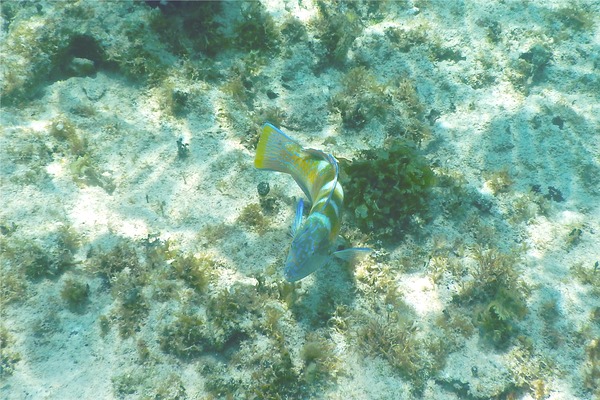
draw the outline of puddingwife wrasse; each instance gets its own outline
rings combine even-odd
[[[332,255],[345,260],[349,260],[363,254],[368,254],[371,250],[367,248],[356,248],[334,251],[335,242],[340,230],[341,215],[344,195],[342,187],[338,181],[339,169],[337,160],[331,155],[315,149],[306,149],[273,125],[267,123],[263,125],[254,162],[256,168],[281,172],[291,175],[312,204],[308,217],[303,221],[304,201],[300,199],[297,206],[295,218],[291,230],[293,238],[284,269],[284,276],[288,281],[293,282],[301,279],[327,264]]]

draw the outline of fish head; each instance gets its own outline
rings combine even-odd
[[[326,264],[330,258],[331,244],[329,240],[330,232],[331,227],[327,217],[319,213],[312,213],[306,220],[297,231],[294,237],[285,263],[284,272],[284,276],[288,281],[293,282],[302,279]]]

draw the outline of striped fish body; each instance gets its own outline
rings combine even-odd
[[[314,149],[305,149],[291,138],[272,125],[267,123],[263,126],[257,149],[255,160],[255,168],[276,171],[290,174],[298,184],[312,204],[309,215],[305,221],[301,223],[302,208],[300,205],[293,230],[293,239],[285,264],[284,275],[287,280],[293,282],[303,278],[325,265],[330,258],[334,242],[340,230],[340,221],[343,202],[343,190],[338,181],[338,167],[337,162],[333,156]]]

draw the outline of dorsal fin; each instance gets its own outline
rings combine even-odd
[[[304,208],[304,203],[302,198],[300,198],[297,204],[295,216],[294,221],[291,228],[291,236],[294,237],[298,231],[302,223],[303,212]]]

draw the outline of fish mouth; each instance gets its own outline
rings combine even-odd
[[[303,278],[304,277],[294,276],[294,275],[289,272],[291,271],[284,270],[283,274],[285,279],[289,282],[295,282]]]
[[[291,254],[289,254],[285,264],[283,274],[285,279],[289,282],[294,282],[299,280],[307,276],[299,273],[302,269],[302,265],[299,264],[295,257]]]

